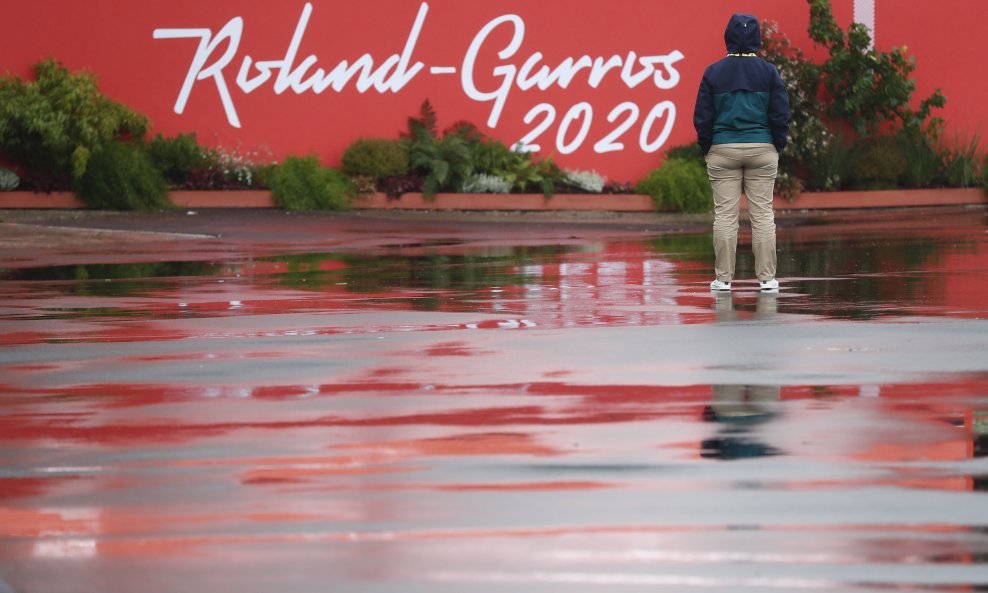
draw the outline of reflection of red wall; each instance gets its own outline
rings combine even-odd
[[[985,289],[984,271],[988,261],[988,252],[984,242],[970,245],[966,249],[955,251],[945,256],[942,266],[945,274],[942,284],[944,302],[948,303],[957,315],[983,318],[985,301],[984,293]]]
[[[457,75],[419,75],[397,93],[357,92],[351,85],[340,93],[275,94],[271,81],[246,96],[235,83],[244,55],[260,60],[283,59],[305,3],[258,0],[174,1],[120,4],[111,0],[80,2],[49,0],[42,2],[14,2],[5,8],[5,32],[0,41],[0,69],[27,76],[30,64],[54,55],[72,69],[92,68],[107,94],[150,116],[158,129],[169,134],[195,130],[202,141],[250,151],[266,146],[275,156],[316,151],[329,162],[337,161],[346,145],[359,136],[394,137],[426,97],[433,101],[444,125],[463,118],[484,126],[492,105],[468,99]],[[517,13],[526,23],[524,42],[515,56],[500,61],[495,54],[507,44],[508,30],[498,29],[480,55],[477,81],[482,90],[494,89],[500,80],[492,74],[493,68],[507,63],[519,67],[536,51],[553,67],[566,58],[626,56],[632,50],[640,57],[682,52],[684,59],[675,65],[682,79],[673,89],[661,90],[649,83],[628,89],[612,72],[598,88],[588,86],[586,72],[566,88],[512,90],[496,128],[485,130],[510,144],[522,139],[541,118],[526,124],[523,119],[538,103],[550,103],[557,111],[555,123],[537,140],[565,166],[602,170],[615,180],[636,180],[659,161],[661,152],[645,153],[638,144],[642,124],[653,105],[668,100],[676,105],[677,115],[665,148],[693,141],[692,110],[697,84],[705,66],[723,55],[723,26],[736,4],[728,1],[644,3],[631,0],[549,0],[537,3],[512,0],[490,3],[432,0],[413,57],[427,66],[460,66],[471,41],[486,24],[504,14]],[[344,59],[352,61],[368,52],[378,65],[390,55],[402,52],[422,3],[417,0],[380,0],[373,2],[316,1],[295,65],[312,53],[327,71]],[[195,39],[152,39],[156,28],[210,28],[215,34],[236,15],[245,20],[241,47],[224,74],[243,128],[230,127],[213,80],[198,81],[182,116],[172,112],[198,43]],[[806,46],[807,4],[790,0],[750,0],[744,9],[776,22],[800,45]],[[586,141],[572,154],[561,154],[555,147],[557,130],[568,109],[584,101],[595,111]],[[627,101],[641,109],[639,118],[620,139],[626,149],[597,155],[592,147],[624,120],[608,123],[609,112]],[[852,0],[835,0],[835,14],[844,25],[852,19]],[[583,121],[577,119],[563,142],[571,142]],[[665,122],[661,119],[649,135],[655,141]],[[937,51],[954,54],[949,44]],[[217,57],[228,46],[218,46]]]

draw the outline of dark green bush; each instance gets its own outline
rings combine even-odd
[[[101,95],[93,75],[86,73],[72,74],[55,60],[47,60],[34,65],[35,81],[25,82],[18,78],[7,76],[0,78],[0,150],[32,174],[44,177],[64,177],[79,180],[85,174],[91,155],[117,140],[133,139],[142,141],[149,127],[148,119]]]
[[[188,182],[193,172],[206,166],[208,161],[208,153],[198,144],[195,133],[185,134],[180,134],[172,138],[166,138],[160,133],[150,141],[148,148],[148,154],[154,164],[161,172],[167,182],[174,187],[181,187]]]
[[[699,163],[705,167],[705,161],[704,156],[700,148],[699,143],[695,142],[687,144],[673,147],[664,152],[668,159],[674,159],[691,161]]]
[[[348,177],[340,171],[322,166],[317,157],[311,155],[303,157],[289,157],[270,171],[267,181],[275,201],[280,206],[289,210],[345,210],[350,208],[349,196],[354,192]]]
[[[669,159],[659,168],[654,170],[636,186],[636,192],[651,196],[657,209],[661,211],[700,212],[710,211],[713,205],[712,191],[705,167],[694,161],[679,159]]]
[[[406,175],[408,171],[408,151],[404,144],[396,140],[384,139],[359,139],[349,146],[344,153],[342,159],[343,171],[352,176],[368,176],[378,180],[385,177]]]
[[[899,142],[892,136],[879,136],[865,141],[860,145],[858,154],[851,167],[851,188],[865,190],[894,189],[899,187],[900,180],[907,176],[908,163]]]
[[[91,155],[84,174],[77,182],[77,193],[88,208],[111,210],[153,210],[166,208],[170,205],[166,198],[167,188],[161,173],[156,169],[142,146],[131,142],[114,142],[107,144]]]

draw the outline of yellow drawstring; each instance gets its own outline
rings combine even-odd
[[[756,53],[728,53],[727,56],[732,57],[756,57]]]

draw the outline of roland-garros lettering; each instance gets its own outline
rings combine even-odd
[[[623,55],[569,57],[554,65],[546,64],[542,52],[533,52],[517,65],[509,61],[517,56],[525,40],[525,22],[519,15],[507,14],[491,20],[474,37],[465,54],[459,71],[462,90],[470,100],[492,104],[487,125],[494,129],[512,92],[544,91],[553,87],[565,89],[579,80],[594,89],[609,77],[618,78],[630,89],[650,81],[658,89],[673,89],[681,79],[675,64],[685,57],[678,50],[662,55],[640,56],[632,50]],[[319,67],[319,57],[310,54],[299,62],[298,54],[313,13],[313,5],[306,2],[284,55],[274,60],[256,60],[250,55],[243,55],[232,81],[243,94],[249,94],[269,83],[277,95],[290,91],[296,94],[333,92],[341,93],[351,85],[359,92],[397,93],[423,72],[426,64],[412,59],[430,9],[428,3],[422,2],[401,53],[392,54],[379,63],[373,55],[365,53],[352,62],[341,60],[330,68]],[[241,123],[231,91],[230,68],[237,56],[245,29],[244,18],[237,16],[228,21],[218,32],[205,28],[158,28],[153,33],[154,39],[199,39],[198,44],[173,109],[182,115],[194,89],[201,83],[213,83],[230,125],[239,128]],[[491,47],[490,37],[499,27],[510,27],[511,38],[504,47]],[[496,65],[489,72],[479,73],[477,65],[483,55],[496,54]],[[436,75],[454,73],[456,69],[450,66],[436,66],[425,73]]]

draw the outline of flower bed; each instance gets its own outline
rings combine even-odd
[[[354,199],[353,207],[358,210],[376,210],[573,211],[651,212],[655,210],[650,196],[631,194],[560,194],[547,198],[540,194],[440,194],[429,200],[420,193],[407,193],[396,199],[389,198],[380,192]],[[780,197],[775,198],[775,210],[796,210],[981,205],[986,204],[986,193],[980,188],[895,190],[881,191],[802,193],[794,202]],[[228,191],[174,191],[169,194],[169,200],[179,208],[276,208],[269,190],[232,190]],[[0,209],[82,209],[85,205],[71,192],[38,193],[13,191],[0,193]]]
[[[987,203],[985,191],[980,188],[948,188],[938,189],[888,190],[829,192],[803,192],[793,202],[780,197],[775,197],[774,206],[776,210],[795,210],[915,207],[963,205],[983,205]]]

